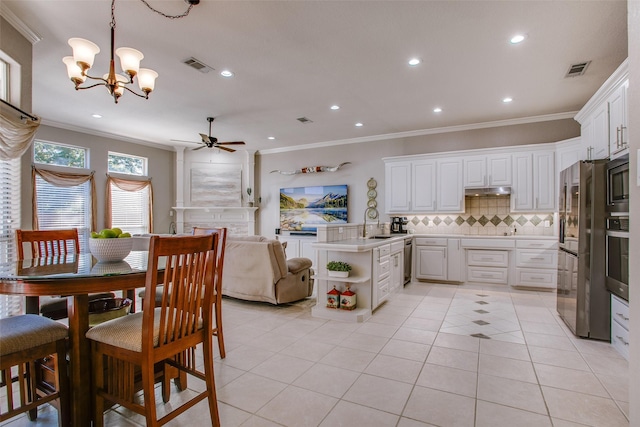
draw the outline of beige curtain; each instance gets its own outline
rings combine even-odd
[[[80,185],[88,181],[90,182],[91,200],[91,230],[97,230],[97,214],[96,191],[94,176],[94,172],[87,174],[76,174],[72,173],[56,172],[48,170],[44,170],[33,166],[32,169],[32,193],[33,221],[32,226],[34,230],[38,230],[37,200],[36,183],[36,177],[38,176],[50,184],[60,187],[71,187]]]
[[[21,120],[19,115],[14,110],[1,102],[0,107],[0,160],[4,161],[19,158],[28,150],[32,143],[36,132],[40,124],[40,119],[35,121],[30,119]]]
[[[106,195],[106,212],[105,219],[107,228],[112,228],[112,218],[111,214],[112,210],[112,204],[111,183],[121,190],[131,192],[135,192],[140,191],[148,187],[149,199],[148,211],[149,213],[149,233],[153,233],[153,195],[151,179],[145,180],[133,180],[117,178],[107,174]]]

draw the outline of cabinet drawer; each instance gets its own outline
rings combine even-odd
[[[467,265],[472,266],[504,267],[508,267],[508,251],[482,250],[471,249],[467,251]]]
[[[500,268],[469,266],[467,269],[467,281],[472,282],[476,282],[500,284],[508,284],[508,268]]]
[[[390,258],[388,257],[387,256],[385,260],[380,262],[379,264],[378,271],[378,277],[379,279],[389,275],[390,267],[391,263],[390,262]]]
[[[556,240],[516,240],[516,247],[526,249],[557,249],[557,244]]]
[[[394,253],[401,252],[404,250],[404,240],[396,242],[390,244],[390,253]]]
[[[624,328],[617,322],[614,320],[611,324],[611,341],[612,345],[624,358],[628,360],[629,356],[629,332]]]
[[[388,244],[387,244],[379,247],[379,256],[381,260],[384,257],[388,257],[390,253],[391,246]]]
[[[415,240],[415,244],[419,246],[447,246],[447,238],[416,238]]]
[[[629,330],[629,307],[627,303],[616,296],[612,294],[611,299],[611,315],[613,320],[621,325],[625,329]]]
[[[557,270],[550,270],[530,269],[516,268],[516,279],[515,286],[521,286],[541,288],[556,288],[557,278]]]
[[[516,252],[516,266],[520,267],[557,269],[557,251],[549,250],[523,249],[518,249]]]

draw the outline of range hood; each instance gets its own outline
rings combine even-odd
[[[505,195],[509,195],[511,192],[511,187],[486,187],[482,188],[465,188],[465,196],[486,196]]]

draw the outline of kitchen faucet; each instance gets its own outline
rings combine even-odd
[[[365,239],[367,238],[367,228],[366,230],[367,224],[367,216],[370,210],[375,210],[375,208],[369,207],[368,206],[364,213],[363,231],[363,235],[362,238]],[[379,217],[378,218],[377,225],[379,229],[379,222],[380,224]]]

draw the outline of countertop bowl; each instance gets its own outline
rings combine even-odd
[[[104,239],[96,238],[89,238],[89,248],[92,255],[100,262],[116,262],[123,261],[125,257],[129,255],[130,251],[132,250],[133,240],[132,238],[108,238]]]

